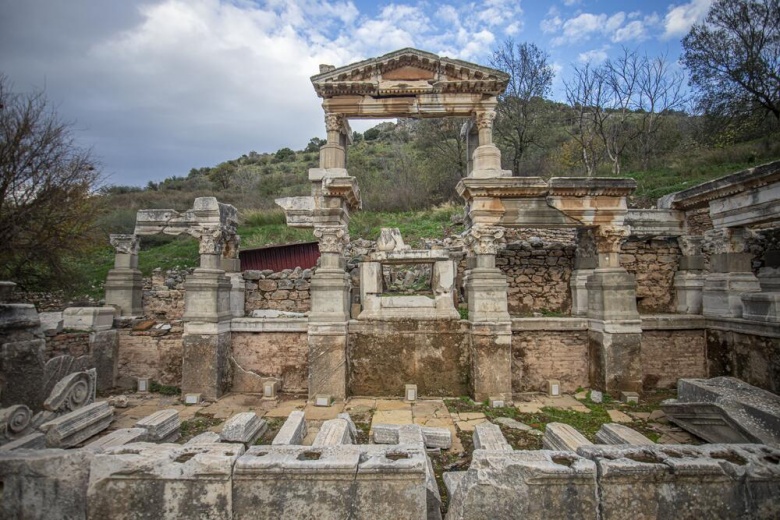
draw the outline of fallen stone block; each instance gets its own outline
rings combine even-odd
[[[594,462],[570,452],[536,451],[496,451],[474,450],[471,464],[450,496],[447,520],[462,520],[480,518],[596,518],[598,505],[596,481],[596,466]]]
[[[67,308],[63,311],[63,325],[64,329],[99,331],[108,330],[113,327],[113,320],[117,310],[113,307],[73,307]]]
[[[271,445],[300,445],[305,437],[307,432],[305,419],[303,411],[292,411],[289,416],[273,440]]]
[[[720,445],[689,446],[685,445],[619,446],[594,445],[581,447],[577,453],[593,461],[598,466],[598,485],[602,518],[676,518],[682,516],[690,518],[777,518],[780,508],[777,497],[780,492],[780,450],[758,445]]]
[[[45,434],[36,431],[35,433],[31,433],[15,440],[0,446],[0,451],[7,451],[24,449],[27,450],[33,450],[44,449],[46,446]]]
[[[457,488],[467,472],[465,471],[450,471],[448,472],[444,472],[442,476],[445,487],[447,491],[448,496],[452,496],[456,491]]]
[[[349,444],[353,444],[353,438],[349,427],[349,423],[344,419],[336,418],[324,422],[317,434],[312,444],[313,447],[322,447]]]
[[[0,480],[2,484],[0,506],[0,518],[9,519],[80,519],[87,518],[87,487],[90,471],[90,464],[94,455],[91,451],[81,450],[42,449],[33,451],[27,450],[0,451]]]
[[[178,411],[170,409],[171,410],[161,410],[139,420],[135,425],[136,428],[142,428],[147,430],[147,441],[152,442],[173,442],[179,438],[180,434],[180,420]]]
[[[655,443],[640,433],[624,425],[613,423],[602,424],[602,426],[596,434],[596,441],[601,444],[612,445],[651,445]]]
[[[337,418],[345,420],[347,422],[352,439],[353,443],[357,442],[358,431],[356,426],[351,417],[347,412],[342,412],[337,415]]]
[[[421,427],[421,431],[427,448],[431,448],[450,449],[452,440],[451,431],[445,428],[425,427]],[[375,444],[402,444],[399,440],[399,432],[403,425],[383,424],[377,424],[372,426],[372,439]]]
[[[174,445],[170,444],[136,443],[110,449],[94,456],[90,471],[87,498],[89,519],[189,518],[230,519],[232,511],[231,473],[234,463],[244,452],[243,446],[235,444]]]
[[[208,431],[198,435],[187,441],[186,445],[201,444],[212,444],[221,442],[220,434],[213,432]]]
[[[507,442],[499,426],[488,422],[484,422],[475,426],[473,437],[474,447],[475,450],[503,451],[512,451],[513,449]]]
[[[268,427],[266,421],[258,417],[255,412],[243,412],[233,416],[225,422],[221,432],[220,437],[223,442],[243,443],[247,448],[251,445],[267,431]]]
[[[420,425],[411,425],[401,425],[398,431],[398,445],[411,446],[417,448],[425,448],[425,439]]]
[[[592,444],[589,440],[572,426],[562,423],[549,423],[546,426],[542,441],[544,449],[562,451],[567,451],[576,452],[579,447]]]
[[[309,518],[370,518],[375,519],[426,518],[427,510],[426,469],[425,454],[422,450],[405,449],[393,446],[345,445],[323,447],[281,446],[253,446],[236,462],[233,474],[233,519],[238,520],[246,519]],[[316,508],[311,498],[316,496]]]
[[[780,447],[780,397],[732,377],[718,377],[710,379],[678,379],[678,398],[664,401],[661,407],[669,420],[691,433],[711,443],[760,443]]]
[[[147,429],[139,428],[122,428],[114,431],[106,435],[87,444],[84,448],[95,451],[101,451],[105,449],[124,445],[135,442],[141,442],[145,441],[148,433]]]
[[[398,444],[398,433],[400,429],[400,425],[384,424],[377,424],[372,426],[372,432],[373,442],[376,444]]]
[[[41,425],[40,430],[45,432],[47,446],[53,448],[64,448],[73,447],[85,441],[104,430],[108,427],[113,419],[113,410],[107,402],[103,401],[88,405],[56,418]]]

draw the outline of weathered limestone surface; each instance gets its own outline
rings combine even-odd
[[[596,518],[598,503],[596,483],[596,464],[571,452],[531,451],[501,452],[478,450],[473,453],[472,463],[451,496],[447,520],[483,518]]]
[[[574,428],[569,425],[561,423],[550,423],[546,425],[544,435],[542,440],[544,449],[559,451],[567,451],[576,452],[579,447],[593,444]]]
[[[23,449],[28,450],[44,449],[46,446],[46,442],[45,435],[36,431],[35,433],[30,433],[24,436],[0,446],[0,451],[7,451]]]
[[[718,377],[710,379],[681,379],[678,383],[678,398],[664,401],[662,407],[669,420],[696,435],[710,442],[742,443],[755,442],[780,447],[780,397],[734,378],[726,377]]]
[[[729,320],[707,320],[707,346],[708,376],[732,376],[755,386],[776,394],[780,393],[780,331],[775,324],[737,319]]]
[[[87,518],[87,486],[90,473],[90,464],[94,456],[92,452],[85,450],[66,450],[52,449],[30,450],[21,449],[12,451],[0,451],[0,480],[2,484],[0,504],[0,517],[7,519],[59,519],[66,520]]]
[[[90,404],[54,419],[41,425],[40,430],[46,433],[46,442],[48,447],[59,448],[74,447],[107,428],[113,419],[113,409],[104,401]]]
[[[135,425],[136,428],[141,428],[147,430],[148,434],[147,440],[151,442],[173,442],[179,438],[180,434],[179,430],[181,423],[178,411],[174,410],[161,410],[139,420]]]
[[[278,321],[279,330],[260,330],[261,334],[246,332],[236,332],[236,319],[233,322],[231,362],[233,366],[233,380],[231,391],[261,393],[264,380],[270,377],[280,378],[281,390],[287,392],[306,392],[308,376],[308,345],[306,335],[306,320],[292,320],[295,327],[292,332],[284,332],[281,327],[288,324],[282,319],[262,320],[266,329]],[[303,328],[301,332],[298,321],[303,321]],[[252,319],[246,318],[239,321],[244,323]]]
[[[108,330],[113,327],[113,321],[116,313],[116,309],[112,307],[73,307],[63,310],[63,327],[66,329],[99,331]]]
[[[587,320],[575,318],[524,318],[512,320],[512,386],[514,392],[545,391],[548,379],[559,379],[563,392],[572,392],[579,387],[587,387],[589,382],[588,365],[588,345]]]
[[[348,422],[344,419],[338,418],[325,421],[318,432],[312,444],[312,447],[320,447],[341,445],[354,443],[353,435]]]
[[[233,465],[244,450],[243,446],[232,444],[205,444],[180,446],[169,444],[134,443],[122,447],[112,448],[94,456],[91,467],[87,497],[89,519],[182,518],[196,518],[229,519],[233,510],[231,479]]]
[[[679,378],[707,377],[707,353],[705,320],[687,322],[672,315],[672,320],[656,319],[652,316],[644,316],[642,322],[641,354],[642,384],[645,390],[657,388],[674,388]]]
[[[271,445],[300,445],[307,433],[306,423],[303,411],[296,410],[290,413],[287,419],[273,440]]]
[[[259,437],[263,435],[268,428],[266,421],[257,416],[255,412],[243,412],[233,416],[224,423],[220,436],[222,442],[230,442],[241,443],[248,447],[252,445]]]
[[[220,434],[213,432],[208,431],[194,437],[187,442],[186,445],[201,444],[212,444],[221,442]]]
[[[95,402],[96,390],[97,374],[95,369],[91,369],[83,372],[75,372],[66,376],[55,385],[47,399],[44,402],[44,409],[57,414],[67,413]]]
[[[147,440],[148,432],[145,428],[124,428],[116,430],[85,445],[84,449],[99,451],[136,442],[143,442]]]
[[[602,424],[602,426],[596,434],[596,439],[599,444],[614,445],[651,445],[655,443],[640,433],[624,425],[612,423]]]
[[[432,448],[449,449],[452,443],[450,430],[445,428],[427,427],[422,427],[420,431],[423,436],[425,447]],[[372,426],[373,443],[378,444],[397,444],[401,443],[400,433],[402,428],[402,425],[386,424],[376,424]]]
[[[0,344],[0,367],[2,367],[3,379],[0,383],[0,406],[10,406],[20,404],[24,404],[34,411],[40,410],[45,396],[41,395],[41,388],[44,377],[44,354],[46,345],[44,339],[27,339],[19,341],[10,341]],[[2,309],[0,304],[0,314]]]
[[[107,330],[94,332],[90,334],[90,355],[92,363],[96,370],[96,390],[103,392],[115,387],[118,373],[119,353],[119,335],[117,330]]]
[[[182,361],[182,393],[201,393],[204,399],[212,401],[217,399],[229,389],[232,375],[229,357],[231,346],[231,336],[229,331],[224,333],[210,334],[185,334],[182,339],[183,344]]]
[[[502,451],[513,451],[512,447],[508,444],[498,425],[487,422],[476,425],[473,436],[474,450]]]

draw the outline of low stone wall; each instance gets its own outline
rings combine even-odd
[[[468,324],[464,321],[452,320],[430,321],[400,319],[391,321],[349,321],[348,360],[348,395],[383,396],[404,396],[404,384],[417,384],[419,396],[459,396],[468,394],[469,352]]]
[[[151,277],[144,279],[143,296],[143,307],[145,316],[156,320],[167,321],[181,320],[184,312],[185,300],[184,282],[187,275],[191,273],[193,269],[183,270],[168,270],[164,272],[160,269],[155,269]]]
[[[75,358],[83,356],[89,355],[90,332],[61,332],[45,338],[46,340],[46,351],[45,349],[46,360],[62,355],[69,355]]]
[[[707,331],[706,335],[708,371],[709,377],[726,376],[736,377],[750,384],[777,394],[780,394],[780,331],[776,324],[752,322],[740,319],[721,319],[719,320],[707,320]]]
[[[306,393],[308,388],[308,347],[307,324],[305,319],[283,319],[265,320],[246,318],[232,321],[232,349],[231,362],[233,370],[233,380],[232,391],[246,393],[263,393],[263,381],[270,378],[278,379],[280,383],[279,390],[290,393]]]
[[[619,262],[627,271],[635,276],[637,284],[637,308],[640,313],[675,313],[675,290],[673,285],[675,272],[677,271],[681,253],[675,238],[646,240],[630,239],[623,244]]]
[[[647,391],[658,388],[675,388],[679,378],[707,378],[707,351],[705,338],[704,319],[700,317],[672,316],[648,317],[642,320],[641,360],[643,376],[643,389]]]
[[[171,330],[164,334],[156,331],[135,331],[131,329],[119,329],[119,353],[117,386],[126,389],[134,389],[138,378],[149,378],[161,384],[175,386],[181,386],[182,369],[182,327],[180,323],[173,323]]]
[[[588,362],[588,343],[587,320],[576,318],[522,318],[512,320],[512,390],[516,393],[546,391],[547,380],[559,380],[563,392],[573,392],[579,387],[589,387]]]
[[[299,312],[308,312],[311,306],[310,295],[310,285],[312,270],[308,269],[303,270],[299,267],[293,270],[288,269],[281,272],[274,272],[269,270],[257,271],[244,271],[243,276],[246,281],[245,304],[245,312],[250,315],[253,310],[266,309]]]

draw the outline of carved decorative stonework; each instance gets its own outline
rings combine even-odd
[[[496,112],[492,110],[487,111],[481,111],[476,113],[476,123],[479,130],[492,129],[496,116]]]
[[[677,236],[677,241],[683,255],[686,256],[697,256],[702,254],[702,245],[705,238],[701,236],[685,235]]]
[[[329,132],[339,132],[342,130],[344,123],[344,119],[343,115],[339,114],[327,113],[325,116],[325,120],[326,130]]]
[[[709,254],[741,253],[745,253],[749,252],[750,242],[756,240],[756,233],[749,229],[745,228],[727,228],[721,229],[710,230],[705,233],[702,245],[702,250]]]
[[[218,255],[222,254],[223,248],[226,241],[225,238],[225,233],[221,227],[202,227],[188,230],[188,233],[199,240],[199,254],[214,254]]]
[[[601,226],[595,229],[594,235],[597,251],[600,253],[619,253],[622,245],[631,233],[626,227],[621,227],[617,228],[613,227],[605,227]]]
[[[0,409],[0,444],[14,440],[32,432],[32,419],[33,415],[29,407],[25,405],[16,405]]]
[[[109,237],[111,245],[115,248],[117,253],[134,255],[138,254],[140,243],[139,237],[134,234],[111,234]]]
[[[346,246],[349,242],[349,236],[347,226],[316,226],[313,233],[319,242],[319,249],[321,253],[335,253],[342,254]]]
[[[97,373],[94,368],[87,371],[72,373],[65,377],[56,384],[51,393],[44,403],[44,409],[58,414],[67,413],[95,402]]]
[[[496,255],[499,249],[503,247],[506,241],[504,237],[505,233],[504,229],[500,227],[477,225],[470,229],[466,238],[467,247],[476,255]]]
[[[224,258],[233,259],[239,258],[239,251],[241,239],[239,235],[236,234],[231,236],[225,241],[223,250],[222,255]]]

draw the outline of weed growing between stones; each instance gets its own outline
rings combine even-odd
[[[177,441],[180,445],[185,443],[194,437],[222,423],[223,419],[215,419],[214,417],[206,415],[197,415],[192,418],[181,422],[180,429],[180,439]]]

